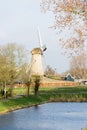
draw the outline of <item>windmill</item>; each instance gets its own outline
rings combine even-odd
[[[43,76],[44,76],[44,74],[42,62],[42,57],[44,53],[45,50],[46,52],[46,48],[47,49],[45,45],[42,44],[42,43],[39,27],[38,30],[38,37],[39,43],[39,47],[32,49],[31,54],[31,61],[29,69],[28,73],[29,71],[29,78],[32,76],[30,75],[34,76],[32,75],[36,76],[34,75]]]

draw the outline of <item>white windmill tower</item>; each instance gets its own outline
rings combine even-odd
[[[38,35],[40,47],[36,48],[34,48],[31,52],[32,57],[31,58],[31,63],[30,67],[31,65],[30,70],[31,75],[35,75],[44,76],[43,66],[42,61],[42,57],[45,50],[46,52],[46,48],[47,49],[45,45],[42,44],[42,42],[40,32],[38,27]]]

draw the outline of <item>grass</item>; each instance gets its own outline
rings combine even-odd
[[[41,90],[40,92],[40,96],[44,98],[45,95],[45,98],[48,97],[47,100],[53,101],[64,102],[86,102],[87,100],[87,87],[85,86],[86,87],[81,86],[83,87],[70,87],[64,88],[66,87],[62,88],[57,88],[53,89],[53,88],[49,90]]]
[[[31,106],[40,104],[48,102],[87,102],[87,86],[78,86],[76,87],[67,87],[57,88],[59,87],[51,88],[53,87],[47,88],[40,88],[39,93],[39,95],[37,99],[33,96],[33,89],[31,89],[30,93],[32,94],[29,97],[23,96],[19,98],[15,98],[3,100],[0,101],[0,113],[3,113],[11,111],[22,108],[29,107]],[[26,88],[14,88],[13,93],[14,95],[19,94],[25,94],[26,92]]]
[[[1,101],[0,104],[0,113],[3,113],[11,111],[22,108],[29,107],[35,105],[37,105],[41,103],[40,99],[36,99],[32,96],[28,97],[24,97],[12,99],[6,100]]]

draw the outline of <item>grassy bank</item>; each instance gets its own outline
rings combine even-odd
[[[36,99],[32,96],[29,97],[27,98],[28,97],[23,97],[17,98],[6,100],[0,101],[0,114],[7,113],[8,112],[22,108],[29,107],[33,106],[37,104],[37,105],[43,102],[40,101],[40,99]]]
[[[40,88],[39,95],[37,99],[33,96],[33,90],[31,90],[31,95],[28,97],[25,96],[17,98],[2,100],[0,102],[0,114],[3,113],[11,111],[22,108],[29,107],[35,105],[41,104],[47,102],[87,102],[87,86],[79,86],[77,87],[72,87],[62,88],[64,87],[60,88],[56,87],[57,88]],[[19,89],[14,90],[15,93],[15,90],[18,94],[21,90],[21,88]]]

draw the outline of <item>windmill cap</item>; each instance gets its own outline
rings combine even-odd
[[[43,47],[43,51],[46,51],[47,49],[47,47]]]
[[[31,51],[32,55],[35,54],[41,54],[42,56],[43,52],[41,48],[35,48]]]

